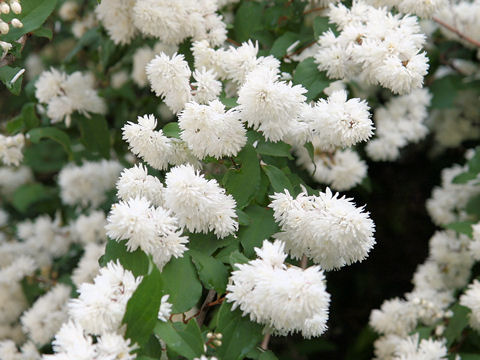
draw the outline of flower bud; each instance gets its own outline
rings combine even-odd
[[[11,23],[13,27],[17,28],[21,28],[23,27],[23,23],[19,20],[16,18],[15,18],[11,20]]]
[[[9,31],[9,25],[5,22],[0,20],[0,34],[4,35],[8,33]]]
[[[7,4],[3,2],[1,2],[0,5],[0,12],[3,14],[8,14],[10,11],[10,6]]]
[[[13,13],[18,14],[20,14],[22,10],[22,8],[19,2],[18,1],[14,1],[10,3],[10,7]]]

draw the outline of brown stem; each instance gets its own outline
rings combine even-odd
[[[303,255],[301,261],[300,265],[302,269],[306,269],[308,264],[308,259],[306,255]]]
[[[283,57],[285,58],[289,58],[294,55],[300,54],[302,52],[306,49],[314,45],[317,41],[315,40],[311,42],[304,46],[289,54],[287,54]]]
[[[459,37],[464,40],[477,47],[480,47],[480,41],[473,39],[459,31],[459,30],[448,24],[436,17],[433,17],[432,20],[454,33]]]
[[[214,301],[209,303],[209,304],[206,305],[209,307],[214,306],[222,303],[226,298],[226,296],[222,296],[224,297],[221,297]]]
[[[201,327],[202,326],[205,319],[209,303],[211,303],[213,300],[216,294],[215,290],[209,290],[209,291],[202,305],[196,318],[199,327]]]
[[[261,348],[266,351],[267,349],[268,351],[268,346],[271,336],[271,334],[269,330],[267,330],[267,332],[265,334],[261,344]]]
[[[228,42],[236,46],[240,46],[242,45],[238,42],[230,38],[227,38],[227,42]]]
[[[314,12],[321,11],[325,10],[327,8],[323,7],[317,7],[315,8],[314,8],[304,11],[304,13],[302,14],[306,15]]]

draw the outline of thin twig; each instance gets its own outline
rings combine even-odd
[[[327,8],[323,7],[317,7],[315,8],[314,8],[304,11],[304,13],[302,14],[306,15],[314,12],[321,11],[325,10]]]
[[[306,49],[314,45],[317,41],[315,40],[311,42],[304,46],[289,54],[287,54],[283,57],[286,58],[290,58],[292,56],[299,54],[305,50]]]
[[[300,265],[302,269],[306,269],[308,264],[308,259],[306,255],[303,255],[301,261]]]
[[[480,41],[475,40],[464,34],[457,29],[441,20],[433,16],[432,20],[454,33],[459,37],[464,40],[477,47],[480,47]]]
[[[208,307],[208,306],[213,300],[216,294],[215,290],[209,290],[209,291],[201,307],[197,317],[196,318],[199,327],[201,327],[205,319]]]
[[[236,46],[240,46],[242,45],[238,42],[230,38],[226,38],[228,39],[226,41]]]
[[[266,351],[267,349],[268,351],[268,346],[271,336],[271,334],[269,330],[267,330],[267,332],[265,334],[261,344],[261,348]]]

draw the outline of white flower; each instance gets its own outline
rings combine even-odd
[[[286,257],[284,250],[284,244],[280,241],[275,241],[273,244],[265,240],[261,249],[255,248],[259,259],[252,260],[245,264],[236,264],[237,269],[232,273],[231,282],[227,287],[227,300],[233,303],[233,309],[239,307],[244,315],[248,314],[251,320],[266,325],[278,334],[285,335],[291,333],[300,332],[306,338],[320,336],[327,329],[328,310],[330,296],[326,291],[324,274],[317,265],[303,270],[292,266],[288,267],[282,262]]]
[[[156,169],[163,170],[167,168],[170,160],[172,150],[170,145],[171,140],[164,135],[162,130],[156,131],[157,121],[153,115],[146,115],[142,117],[138,116],[138,124],[129,121],[122,129],[123,133],[123,139],[128,142],[130,150],[136,155],[141,157],[150,165]]]
[[[108,236],[118,241],[123,240],[127,240],[126,245],[129,251],[134,251],[139,247],[144,251],[152,255],[156,264],[161,268],[169,261],[172,256],[177,257],[181,257],[186,249],[185,243],[189,240],[182,235],[177,225],[177,219],[171,215],[170,210],[166,210],[161,207],[152,207],[150,202],[144,198],[137,197],[113,205],[110,213],[107,219],[108,223],[106,227]]]
[[[146,70],[147,76],[153,90],[157,96],[163,97],[165,102],[175,114],[184,108],[185,103],[191,100],[191,89],[189,80],[191,75],[190,69],[182,54],[174,54],[171,58],[163,52],[148,63]]]
[[[106,267],[101,268],[99,275],[95,277],[94,284],[86,283],[81,284],[78,289],[79,297],[70,301],[68,305],[68,309],[70,317],[79,324],[89,333],[96,335],[101,335],[107,332],[114,332],[118,330],[125,312],[126,306],[129,299],[141,281],[141,277],[136,279],[130,271],[126,270],[118,263],[109,262]]]
[[[129,169],[124,169],[117,183],[117,195],[119,199],[126,200],[137,197],[144,197],[151,202],[152,205],[157,206],[163,205],[163,184],[156,177],[149,175],[145,166],[141,164],[138,164]]]
[[[446,339],[437,340],[429,339],[422,339],[419,343],[419,335],[417,334],[399,340],[395,347],[393,360],[411,360],[422,359],[429,360],[446,360],[448,351],[446,345]]]
[[[99,205],[106,200],[105,192],[114,187],[117,178],[123,166],[118,161],[112,160],[103,160],[99,162],[93,162],[85,161],[82,166],[69,165],[65,166],[60,172],[58,176],[58,183],[60,187],[62,202],[68,205],[80,205],[84,207],[90,206],[95,207]]]
[[[194,155],[201,159],[207,156],[212,156],[218,159],[224,156],[234,156],[240,151],[247,141],[246,135],[246,131],[240,120],[241,114],[234,109],[225,112],[225,107],[219,100],[215,100],[206,105],[201,105],[194,102],[187,103],[184,110],[179,114],[178,123],[182,130],[181,137],[191,150]]]
[[[158,319],[164,322],[168,321],[172,312],[172,304],[168,302],[169,296],[168,294],[163,296],[162,295],[161,302],[158,314]]]
[[[334,196],[328,187],[325,193],[321,193],[317,196],[308,196],[304,191],[294,200],[288,192],[282,193],[276,193],[272,196],[273,202],[268,206],[273,208],[275,220],[281,225],[282,231],[274,236],[286,242],[286,247],[294,258],[301,258],[304,254],[326,270],[337,269],[346,265],[365,259],[375,243],[374,234],[374,223],[363,209],[355,207],[351,199],[343,197],[339,198],[337,192]]]
[[[85,251],[76,268],[74,269],[71,277],[73,282],[77,288],[81,286],[81,284],[87,282],[91,283],[98,272],[100,268],[99,263],[99,259],[105,252],[105,245],[100,245],[93,243],[88,243],[85,247]]]
[[[23,155],[22,151],[25,143],[25,138],[23,134],[18,134],[14,136],[4,136],[0,134],[0,160],[6,165],[11,165],[18,166],[23,159]]]
[[[136,358],[136,354],[132,354],[130,353],[138,347],[135,345],[131,346],[130,339],[124,339],[121,335],[114,333],[104,333],[98,340],[96,344],[97,358],[100,359],[113,359],[132,360]]]
[[[106,241],[106,235],[104,227],[105,227],[106,223],[105,215],[103,211],[94,211],[87,215],[81,214],[71,225],[72,231],[79,242],[84,244],[95,243],[101,243]]]
[[[59,329],[62,323],[67,320],[67,302],[70,296],[71,289],[68,285],[59,284],[44,295],[37,299],[32,307],[24,313],[20,319],[24,332],[28,335],[30,339],[38,345],[42,346],[49,342],[51,338]]]
[[[172,210],[177,218],[181,226],[185,227],[190,231],[207,233],[209,231],[214,231],[215,235],[222,238],[234,233],[238,228],[238,223],[235,219],[236,215],[235,211],[236,203],[231,195],[226,195],[224,189],[220,187],[215,180],[207,180],[190,165],[184,165],[173,168],[166,176],[165,202],[166,207]]]
[[[191,84],[196,89],[192,91],[195,101],[202,104],[206,104],[210,101],[217,99],[221,92],[222,88],[221,82],[217,80],[217,75],[213,70],[209,69],[201,68],[201,70],[196,69],[193,73],[193,77],[196,81]]]
[[[261,67],[256,70],[249,73],[244,84],[239,91],[238,104],[241,112],[242,120],[255,129],[261,131],[267,140],[276,141],[282,140],[284,136],[288,134],[292,127],[295,127],[295,121],[301,110],[306,97],[303,95],[307,91],[300,85],[291,86],[293,84],[279,81],[276,72],[264,67]]]
[[[129,44],[136,34],[136,29],[133,23],[132,8],[136,2],[135,0],[102,0],[100,4],[96,7],[95,12],[98,18],[103,24],[114,43],[118,45]]]

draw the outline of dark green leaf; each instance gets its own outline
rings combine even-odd
[[[249,225],[250,221],[249,217],[248,216],[244,211],[237,209],[236,208],[236,212],[238,219],[238,221],[240,225],[245,225],[245,226]]]
[[[198,275],[205,288],[210,289],[214,289],[218,294],[222,294],[225,292],[228,279],[228,273],[227,269],[222,262],[210,256],[204,254],[198,251],[190,250],[189,252],[192,258],[192,260],[197,270]]]
[[[295,192],[290,181],[284,172],[272,165],[262,165],[262,169],[268,177],[274,191],[277,192],[283,192],[287,189],[291,195]]]
[[[233,269],[234,268],[235,270],[235,264],[243,264],[248,262],[249,260],[248,258],[243,255],[240,251],[236,250],[230,254],[230,263]]]
[[[259,140],[255,149],[259,154],[280,157],[286,157],[290,159],[294,159],[293,158],[290,152],[291,146],[281,141],[275,143],[273,142],[266,141],[263,139]]]
[[[163,281],[165,285],[164,289],[166,294],[170,294],[169,302],[173,303],[172,312],[177,313],[184,312],[189,310],[196,305],[200,298],[202,293],[202,286],[199,280],[198,280],[194,266],[188,253],[185,253],[183,257],[170,260],[170,262],[166,264],[161,273]]]
[[[136,276],[144,275],[147,274],[149,267],[149,260],[147,256],[140,248],[133,252],[128,251],[124,241],[118,242],[112,239],[110,239],[107,243],[104,255],[100,258],[99,262],[101,266],[106,266],[107,262],[119,260],[123,267],[131,271]]]
[[[273,210],[256,205],[252,205],[245,209],[245,211],[251,220],[249,227],[240,227],[238,237],[245,251],[245,255],[251,258],[255,255],[254,247],[261,247],[264,240],[268,238],[279,230],[278,226],[275,222],[273,216]]]
[[[22,69],[18,67],[12,67],[4,65],[4,66],[0,67],[0,80],[7,88],[11,93],[15,95],[19,95],[21,91],[21,87],[23,76],[23,74],[17,78],[13,83],[15,77]]]
[[[287,54],[287,50],[293,43],[299,39],[299,35],[292,32],[285,32],[284,34],[277,38],[274,42],[272,47],[269,53],[279,59],[281,59]]]
[[[432,92],[433,96],[431,103],[431,107],[441,109],[450,108],[454,106],[454,102],[457,94],[457,91],[461,88],[460,77],[456,75],[448,75],[441,78],[434,80],[430,87],[430,91]]]
[[[330,80],[326,76],[325,72],[320,72],[317,67],[312,57],[309,57],[298,64],[298,65],[294,73],[293,80],[294,83],[303,85],[308,91],[306,95],[308,101],[312,100],[318,97],[326,87],[330,85]]]
[[[241,360],[249,351],[253,349],[262,338],[262,326],[255,323],[250,322],[247,317],[242,317],[241,313],[238,309],[232,312],[231,309],[232,305],[226,302],[222,302],[217,319],[218,323],[217,327],[215,331],[222,334],[222,344],[217,350],[218,357],[223,360]]]
[[[76,45],[65,58],[64,62],[70,62],[77,54],[77,53],[85,47],[92,45],[100,40],[101,36],[99,30],[96,26],[95,28],[89,29],[80,39],[77,43]]]
[[[170,322],[164,322],[158,321],[155,327],[154,332],[166,343],[167,347],[182,356],[188,359],[192,359],[196,357],[199,357],[204,353],[203,348],[204,342],[199,328],[194,318],[185,326],[181,326],[185,324],[175,324],[176,326]]]
[[[35,128],[29,131],[27,135],[32,143],[38,143],[42,138],[48,138],[53,140],[59,143],[63,147],[65,151],[69,156],[70,160],[73,158],[73,154],[71,150],[70,139],[68,135],[63,131],[55,127],[42,127],[40,128]]]
[[[480,150],[478,147],[475,152],[475,153],[471,159],[469,159],[468,164],[469,172],[476,174],[479,174],[480,172]]]
[[[125,314],[123,318],[123,323],[127,324],[126,337],[132,340],[132,343],[136,343],[140,346],[146,343],[149,339],[157,322],[157,318],[162,296],[164,294],[162,290],[163,286],[160,273],[155,265],[149,264],[152,266],[150,274],[144,276],[142,281],[128,301]]]
[[[262,21],[263,6],[259,3],[255,2],[242,2],[237,11],[235,17],[234,24],[234,28],[237,42],[242,42],[246,41],[251,38],[254,32],[263,28]]]
[[[447,348],[449,348],[460,336],[465,327],[467,327],[469,322],[469,317],[470,309],[461,305],[457,303],[451,309],[453,312],[453,316],[451,317],[443,335],[447,340]]]
[[[23,213],[27,212],[27,210],[36,203],[43,200],[48,199],[54,194],[54,189],[50,188],[38,183],[32,184],[26,184],[21,186],[16,189],[13,195],[12,205],[20,212]]]
[[[89,152],[98,153],[104,158],[110,158],[110,135],[107,122],[104,116],[96,114],[92,114],[89,118],[84,116],[79,117],[78,122],[82,136],[82,141]]]
[[[234,169],[228,170],[223,179],[223,183],[228,193],[232,195],[235,199],[239,209],[243,209],[253,199],[260,184],[260,170],[259,161],[256,153],[254,149],[251,145],[246,145],[239,153],[236,159],[241,164],[241,168],[238,170]],[[244,186],[248,183],[248,187]]]
[[[41,27],[31,33],[34,33],[32,34],[38,37],[42,37],[52,40],[53,34],[52,30],[49,28],[43,27]]]
[[[313,23],[314,35],[315,39],[318,39],[320,35],[321,35],[330,28],[329,22],[329,18],[327,17],[322,17],[318,16],[314,19]]]
[[[477,175],[477,174],[469,172],[465,172],[458,175],[453,178],[452,183],[457,184],[463,184],[467,183],[472,180],[476,179]]]
[[[477,218],[480,218],[480,195],[477,195],[472,198],[471,197],[466,205],[465,209],[468,214],[477,216]]]
[[[21,114],[17,117],[8,122],[6,126],[7,131],[11,134],[17,133],[21,131],[27,131],[38,126],[39,126],[40,121],[37,116],[35,112],[35,103],[26,103],[22,108]]]
[[[267,352],[263,352],[259,357],[258,360],[276,360],[278,359],[272,351],[265,351]]]

